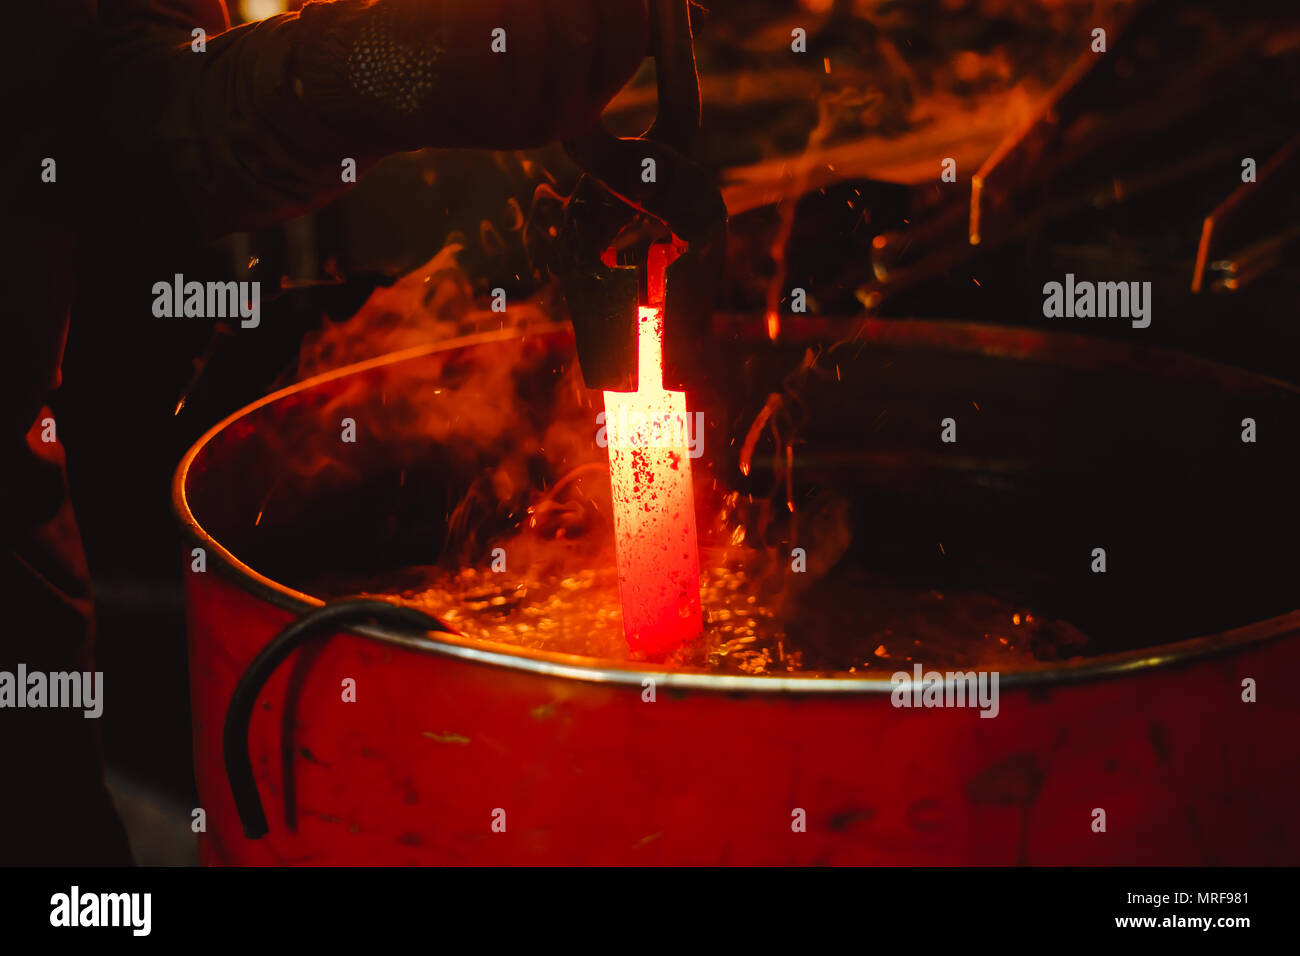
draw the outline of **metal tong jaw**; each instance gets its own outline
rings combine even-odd
[[[652,304],[664,306],[664,388],[681,389],[700,384],[707,373],[704,356],[714,296],[725,256],[726,206],[710,174],[690,158],[700,126],[701,107],[687,0],[651,0],[651,54],[656,62],[658,107],[655,121],[646,133],[636,138],[616,138],[600,124],[589,133],[563,145],[584,173],[566,204],[557,272],[574,326],[577,354],[587,387],[625,391],[637,389],[637,307]],[[672,234],[669,242],[652,242],[656,224]],[[654,178],[645,175],[647,160],[653,160]],[[657,268],[666,261],[661,287]]]

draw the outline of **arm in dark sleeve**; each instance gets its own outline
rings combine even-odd
[[[114,14],[111,0],[105,0],[104,33],[97,60],[104,79],[87,124],[91,140],[108,152],[98,171],[111,174],[112,193],[100,194],[118,213],[181,226],[205,238],[256,227],[304,212],[343,191],[342,161],[353,158],[362,169],[387,153],[426,146],[527,147],[584,131],[640,63],[646,48],[646,0],[338,0],[310,3],[302,10],[207,36],[205,52],[195,52],[191,30],[215,26],[195,4],[175,0],[119,0]],[[505,29],[505,53],[492,51],[492,31]]]

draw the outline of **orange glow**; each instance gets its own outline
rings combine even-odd
[[[662,355],[663,316],[660,308],[640,307],[638,327],[638,390],[634,392],[604,392],[619,586],[625,636],[632,652],[650,657],[662,657],[698,635],[702,629],[698,551],[684,393],[664,389]]]
[[[242,0],[239,4],[239,12],[242,19],[246,22],[256,21],[287,12],[289,5],[288,0]]]

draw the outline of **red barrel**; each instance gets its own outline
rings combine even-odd
[[[245,408],[213,428],[185,457],[175,479],[175,505],[190,537],[185,555],[196,779],[207,822],[201,856],[209,864],[1264,864],[1300,863],[1300,825],[1294,811],[1299,776],[1300,704],[1286,682],[1300,663],[1300,612],[1292,610],[1219,633],[1001,675],[998,717],[984,720],[975,709],[910,710],[893,707],[887,676],[753,677],[684,672],[525,651],[436,634],[421,637],[374,627],[313,642],[276,669],[257,698],[247,745],[270,831],[259,840],[244,838],[222,760],[222,728],[235,685],[257,653],[293,618],[321,602],[282,582],[272,563],[255,571],[259,534],[283,539],[306,520],[287,503],[281,523],[256,521],[282,471],[275,458],[302,444],[286,440],[314,422],[333,429],[338,409],[383,394],[395,376],[455,350],[499,348],[520,338],[509,332],[409,351],[305,381]],[[1076,355],[1075,343],[986,329],[971,331],[913,323],[907,328],[874,330],[881,343],[1001,357],[1049,348]],[[551,329],[537,336],[540,349],[571,350],[565,332]],[[1286,388],[1239,374],[1244,392]],[[1243,701],[1243,680],[1258,682],[1258,701]]]

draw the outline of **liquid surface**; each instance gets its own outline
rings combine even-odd
[[[1032,610],[975,592],[942,593],[854,569],[826,576],[803,591],[787,586],[765,596],[763,585],[734,560],[703,551],[702,594],[705,631],[666,660],[669,665],[729,674],[778,675],[825,673],[885,676],[920,663],[926,670],[960,668],[1021,669],[1082,654],[1087,649],[1087,637],[1067,622],[1042,618]],[[318,583],[330,597],[346,593],[379,595],[426,611],[466,637],[532,649],[624,662],[632,660],[623,635],[617,577],[613,566],[593,562],[591,567],[559,573],[531,574],[470,568],[448,571],[433,567],[414,567],[387,577],[382,583],[337,579]]]

